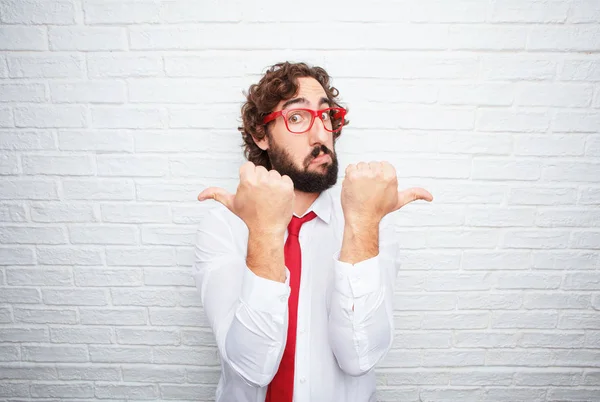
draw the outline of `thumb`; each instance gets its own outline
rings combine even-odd
[[[411,188],[406,190],[398,192],[398,203],[396,206],[395,210],[399,209],[411,202],[418,200],[424,200],[430,202],[433,200],[433,196],[426,190],[422,188]]]
[[[215,187],[209,187],[202,191],[198,196],[198,200],[201,201],[212,199],[222,204],[229,209],[232,210],[233,206],[234,195],[231,194],[225,190],[221,188]]]

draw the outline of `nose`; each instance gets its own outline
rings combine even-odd
[[[330,133],[324,128],[324,123],[317,115],[314,119],[313,125],[309,131],[309,140],[311,145],[320,144],[326,144]]]

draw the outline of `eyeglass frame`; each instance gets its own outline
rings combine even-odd
[[[281,116],[284,117],[284,122],[288,131],[294,134],[302,134],[309,131],[314,124],[315,119],[317,116],[321,120],[326,131],[334,133],[341,131],[343,127],[343,121],[347,112],[346,108],[338,107],[330,107],[324,109],[316,110],[304,108],[300,108],[284,109],[277,111],[273,112],[269,114],[263,118],[263,124],[267,124],[272,121]],[[290,129],[286,118],[288,113],[292,112],[295,111],[304,111],[309,112],[312,117],[311,122],[309,126],[305,131],[299,132],[295,132]],[[339,114],[335,114],[342,120],[342,123],[338,129],[329,130],[326,126],[321,116],[323,112],[327,112],[331,110],[338,111]]]

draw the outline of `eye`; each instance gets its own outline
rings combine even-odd
[[[322,111],[321,114],[320,118],[324,121],[326,121],[330,120],[330,116],[331,117],[328,111]]]
[[[292,113],[288,115],[288,122],[294,124],[295,124],[299,123],[303,121],[303,116],[299,113]]]

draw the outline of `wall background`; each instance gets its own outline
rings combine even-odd
[[[390,160],[397,168],[402,187],[424,186],[436,196],[434,204],[412,204],[396,215],[404,266],[397,280],[395,345],[379,371],[379,401],[600,401],[600,0],[430,0],[302,3],[223,1],[0,0],[0,399],[5,401],[112,400],[212,401],[218,376],[218,355],[190,275],[195,226],[210,205],[195,202],[196,195],[207,185],[222,185],[233,191],[242,159],[237,125],[243,89],[257,80],[265,67],[280,60],[306,61],[327,67],[350,110],[350,123],[338,145],[342,166],[361,160]]]

